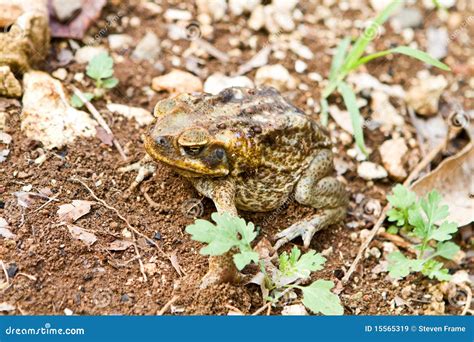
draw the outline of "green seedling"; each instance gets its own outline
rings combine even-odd
[[[460,249],[456,244],[450,241],[458,229],[458,224],[444,220],[449,216],[448,205],[439,205],[442,199],[440,194],[435,190],[431,191],[426,197],[417,200],[415,194],[401,185],[397,185],[393,190],[393,195],[387,197],[392,208],[388,212],[388,220],[394,222],[397,226],[406,228],[410,235],[421,242],[414,246],[416,253],[416,259],[410,259],[400,252],[393,252],[387,256],[389,264],[388,268],[390,276],[395,279],[403,278],[411,273],[420,272],[431,279],[435,278],[441,281],[450,279],[451,277],[441,261],[435,259],[439,257],[452,260]]]
[[[364,139],[362,126],[363,122],[356,101],[356,96],[350,86],[344,81],[348,74],[364,64],[366,64],[375,59],[392,54],[402,54],[414,58],[443,70],[451,70],[448,66],[424,52],[407,46],[401,46],[367,55],[363,55],[369,44],[377,35],[372,33],[377,31],[399,7],[404,2],[399,0],[394,0],[374,19],[369,27],[356,40],[352,45],[349,37],[344,38],[339,44],[337,48],[331,65],[328,85],[323,90],[321,101],[321,123],[326,126],[328,121],[328,97],[337,90],[342,96],[346,107],[350,115],[356,143],[360,150],[367,155]]]
[[[117,78],[113,77],[114,71],[113,67],[114,63],[113,59],[105,51],[93,57],[89,63],[86,69],[86,75],[95,81],[95,88],[94,93],[85,92],[84,95],[89,101],[93,99],[102,97],[106,90],[114,88],[119,82]],[[81,108],[84,104],[75,93],[71,99],[71,105],[77,108]]]
[[[246,223],[244,219],[224,213],[213,213],[211,217],[215,224],[206,220],[198,219],[186,228],[186,232],[192,235],[192,239],[207,244],[199,252],[204,255],[221,255],[231,250],[235,251],[233,259],[237,269],[241,270],[252,262],[259,266],[265,278],[264,284],[269,294],[266,299],[274,303],[280,299],[285,289],[298,289],[303,293],[302,303],[313,312],[328,315],[343,315],[343,308],[337,295],[330,291],[334,286],[333,282],[320,279],[307,286],[300,286],[298,281],[308,278],[311,273],[322,269],[326,259],[318,253],[310,251],[302,255],[300,250],[294,247],[289,254],[284,252],[278,256],[278,268],[273,266],[274,272],[269,275],[265,268],[265,264],[271,261],[267,259],[261,259],[258,253],[252,248],[251,244],[257,236],[257,232],[253,223]]]

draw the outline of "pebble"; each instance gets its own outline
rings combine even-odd
[[[382,163],[385,168],[393,179],[397,181],[403,181],[407,176],[407,172],[404,168],[403,164],[403,160],[408,151],[408,148],[403,138],[398,138],[396,139],[391,139],[386,141],[379,147],[379,151],[382,159]]]
[[[357,169],[357,172],[360,177],[366,180],[381,179],[387,177],[388,175],[387,171],[380,165],[373,163],[374,162],[365,161],[360,164]]]
[[[309,314],[304,306],[305,305],[299,304],[292,304],[294,305],[290,305],[284,306],[281,314],[284,316],[305,316]]]
[[[160,47],[160,41],[155,33],[149,31],[140,41],[136,47],[132,54],[132,58],[139,60],[147,60],[151,63],[153,63],[159,55],[161,50]]]
[[[260,30],[265,24],[265,19],[264,6],[260,5],[253,10],[251,15],[248,21],[248,27],[256,31]]]
[[[404,125],[404,118],[400,115],[395,107],[391,103],[388,94],[379,90],[374,90],[371,95],[371,108],[373,112],[371,119],[380,125],[383,132],[391,132],[394,127],[398,127]]]
[[[295,63],[295,71],[298,73],[303,73],[307,68],[307,64],[301,60],[297,60]]]
[[[112,50],[118,50],[125,49],[129,47],[133,44],[133,39],[130,35],[124,34],[112,34],[108,36],[108,40],[109,46]]]
[[[253,88],[254,86],[253,82],[249,78],[245,76],[241,76],[231,77],[225,75],[221,73],[215,73],[208,77],[204,84],[204,92],[212,94],[217,94],[223,90],[230,87],[244,87]]]
[[[370,4],[371,6],[376,12],[380,12],[381,11],[393,1],[391,0],[370,0]]]
[[[434,115],[438,113],[439,101],[441,95],[448,85],[446,78],[443,75],[433,76],[426,72],[419,72],[407,94],[407,102],[419,115],[428,116]]]
[[[152,89],[156,91],[166,91],[173,94],[180,93],[185,93],[200,92],[203,90],[203,86],[201,80],[197,77],[190,73],[175,69],[166,75],[160,76],[153,78],[152,83]]]
[[[7,270],[6,268],[6,273],[7,273],[9,278],[14,278],[17,273],[19,269],[16,263],[11,263],[10,265],[9,263]]]
[[[57,18],[60,22],[64,22],[71,18],[78,13],[79,13],[83,5],[81,0],[52,0],[51,4],[54,12]]]
[[[296,88],[296,82],[285,67],[280,64],[276,64],[272,65],[267,65],[262,67],[257,70],[255,77],[255,83],[257,86],[264,85],[276,87],[275,88],[280,91],[283,91]]]
[[[154,239],[157,240],[161,240],[162,236],[160,232],[158,230],[153,236]]]
[[[64,81],[66,78],[68,74],[67,70],[64,68],[58,68],[58,69],[53,72],[52,71],[52,76],[60,80]]]
[[[245,12],[253,12],[259,5],[261,1],[259,0],[229,0],[229,5],[230,11],[233,15],[238,16],[244,13]]]
[[[111,112],[116,113],[129,119],[134,119],[139,127],[149,125],[154,119],[152,114],[148,111],[140,107],[133,107],[121,104],[109,103],[106,108]]]
[[[192,15],[191,12],[185,10],[181,10],[172,8],[168,8],[164,14],[164,18],[168,21],[188,21],[192,19]]]
[[[100,53],[107,52],[107,51],[104,47],[100,46],[84,46],[76,51],[74,58],[75,59],[77,63],[84,64],[90,62],[90,60]]]
[[[224,16],[227,10],[227,4],[226,0],[197,0],[196,2],[199,13],[204,13],[208,15],[214,19],[212,20],[219,21],[224,17]]]
[[[421,12],[416,8],[402,8],[397,14],[393,16],[390,22],[392,27],[397,31],[402,30],[406,28],[416,28],[421,26],[423,20],[423,16]]]
[[[71,316],[73,315],[73,311],[71,309],[67,308],[64,309],[64,314],[67,316]]]
[[[308,74],[308,78],[313,81],[318,82],[319,82],[323,81],[323,77],[318,73],[316,72],[312,72]]]
[[[427,31],[427,53],[433,57],[437,59],[442,59],[447,56],[449,39],[448,32],[446,28],[442,27],[438,28],[434,27],[429,27]]]
[[[310,60],[314,58],[314,55],[312,51],[306,46],[299,42],[295,40],[291,40],[289,48],[293,52],[300,57],[304,59]]]

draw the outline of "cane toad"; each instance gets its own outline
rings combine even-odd
[[[318,209],[317,213],[309,219],[294,224],[277,234],[276,248],[298,236],[302,237],[304,244],[307,248],[313,236],[317,231],[342,220],[345,216],[348,199],[344,186],[331,175],[333,171],[331,144],[327,133],[320,125],[284,99],[275,89],[268,87],[254,89],[233,87],[224,90],[217,95],[203,94],[182,94],[170,99],[160,101],[155,108],[156,123],[145,139],[145,150],[154,160],[165,163],[189,180],[201,194],[212,199],[218,211],[226,211],[237,216],[237,209],[258,212],[271,211],[281,206],[292,197],[299,203]],[[203,284],[232,280],[235,275],[228,257],[211,257],[209,273],[205,277]]]

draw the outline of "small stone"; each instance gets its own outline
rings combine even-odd
[[[151,113],[143,108],[137,107],[133,107],[120,104],[112,103],[107,104],[107,109],[112,112],[123,116],[129,119],[134,119],[139,127],[148,125],[153,121],[153,117]]]
[[[224,17],[227,9],[227,4],[226,0],[197,0],[196,2],[198,9],[199,13],[204,13],[208,15],[214,19],[212,20],[219,21]]]
[[[239,16],[245,12],[253,12],[259,5],[261,1],[262,0],[229,0],[229,5],[230,11],[233,15],[238,16]]]
[[[14,75],[11,71],[9,65],[0,66],[0,96],[13,97],[20,97],[22,93],[22,88],[20,82],[16,79]]]
[[[130,19],[129,24],[132,27],[139,27],[141,24],[141,19],[138,17],[135,16]]]
[[[292,305],[284,306],[281,314],[284,316],[303,316],[308,315],[308,313],[303,305],[299,304],[296,304]]]
[[[404,124],[404,120],[402,116],[398,114],[397,110],[391,103],[388,95],[384,92],[378,90],[372,91],[372,96],[371,107],[373,112],[371,121],[380,125],[383,132],[388,132],[392,131],[394,127],[399,127]]]
[[[265,19],[264,6],[260,5],[259,4],[252,12],[250,17],[248,21],[248,26],[253,30],[257,31],[261,29],[265,24]]]
[[[80,12],[83,5],[81,0],[52,0],[52,4],[53,10],[57,18],[61,22],[65,22],[72,18]]]
[[[438,28],[434,27],[430,27],[427,31],[427,53],[433,57],[437,59],[442,59],[446,57],[448,52],[448,48],[449,38],[447,29],[443,27]]]
[[[67,70],[64,68],[58,68],[58,69],[53,72],[52,71],[52,76],[62,81],[64,81],[66,78],[68,74]]]
[[[17,273],[19,269],[16,263],[13,263],[9,264],[6,270],[9,278],[14,278]]]
[[[113,50],[120,50],[128,48],[133,44],[133,39],[130,35],[124,34],[112,34],[107,37],[108,39],[109,47]]]
[[[298,73],[303,73],[307,68],[307,64],[301,60],[297,60],[295,63],[295,71]]]
[[[197,77],[190,73],[175,69],[169,73],[165,75],[153,78],[152,83],[152,89],[156,91],[166,91],[173,94],[180,93],[185,93],[200,92],[203,90],[203,86],[201,80]]]
[[[381,11],[389,5],[392,1],[393,0],[370,0],[371,7],[377,12],[379,12]]]
[[[132,58],[139,60],[147,60],[152,63],[154,62],[159,55],[161,51],[160,46],[160,42],[158,38],[155,33],[151,32],[147,32],[146,34],[140,41],[135,49],[132,54]]]
[[[107,52],[107,51],[104,47],[100,46],[84,46],[76,51],[74,58],[75,59],[77,63],[84,64],[89,62],[97,55],[101,53]]]
[[[396,139],[391,139],[386,141],[379,147],[379,151],[382,159],[382,163],[388,173],[394,180],[399,181],[403,181],[407,177],[407,173],[403,165],[403,159],[407,152],[408,152],[408,148],[403,138],[398,138]]]
[[[429,116],[437,114],[439,105],[439,100],[441,95],[448,85],[446,78],[442,75],[434,76],[424,73],[419,73],[418,78],[415,79],[413,84],[407,94],[407,103],[420,115]]]
[[[290,50],[294,52],[295,54],[304,59],[310,60],[314,58],[314,55],[312,51],[306,46],[299,42],[295,40],[291,40],[290,45]]]
[[[127,294],[123,294],[120,299],[120,302],[124,303],[129,301],[130,299],[129,295]]]
[[[154,239],[157,240],[161,240],[162,236],[160,232],[158,230],[153,236]]]
[[[312,72],[308,74],[309,79],[315,82],[319,82],[323,81],[323,77],[318,73],[316,72]]]
[[[204,84],[204,92],[212,94],[217,94],[223,90],[230,87],[244,87],[253,88],[254,86],[253,82],[247,77],[243,76],[229,77],[223,74],[219,73],[215,73],[207,78]]]
[[[66,316],[70,316],[73,315],[73,311],[71,309],[67,308],[64,309],[64,313]]]
[[[402,8],[397,14],[392,17],[391,22],[392,27],[396,30],[402,30],[406,28],[416,28],[421,26],[423,20],[423,16],[421,12],[416,8]]]
[[[255,77],[255,82],[257,86],[266,85],[275,87],[278,91],[283,91],[296,88],[296,82],[285,67],[279,63],[274,65],[267,65],[262,67],[257,70]]]
[[[360,164],[357,169],[357,172],[360,177],[366,180],[381,179],[387,177],[388,175],[387,171],[381,166],[372,162],[365,161]]]
[[[192,15],[189,11],[176,9],[172,8],[169,8],[164,14],[164,18],[168,21],[188,21],[192,19]]]

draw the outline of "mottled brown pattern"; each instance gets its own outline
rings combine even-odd
[[[165,163],[190,180],[200,193],[213,200],[218,211],[224,211],[236,215],[238,209],[261,212],[273,210],[281,206],[294,192],[297,202],[322,210],[310,220],[297,223],[278,234],[277,247],[300,235],[307,247],[315,232],[342,219],[345,215],[347,196],[343,187],[331,174],[333,169],[330,141],[325,130],[303,112],[286,101],[275,89],[267,87],[252,89],[234,87],[226,89],[217,95],[201,94],[182,94],[174,98],[161,101],[155,107],[156,124],[146,139],[145,145],[148,153],[154,159]],[[203,282],[204,285],[238,278],[235,268],[231,267],[231,254],[210,260],[210,270]]]

